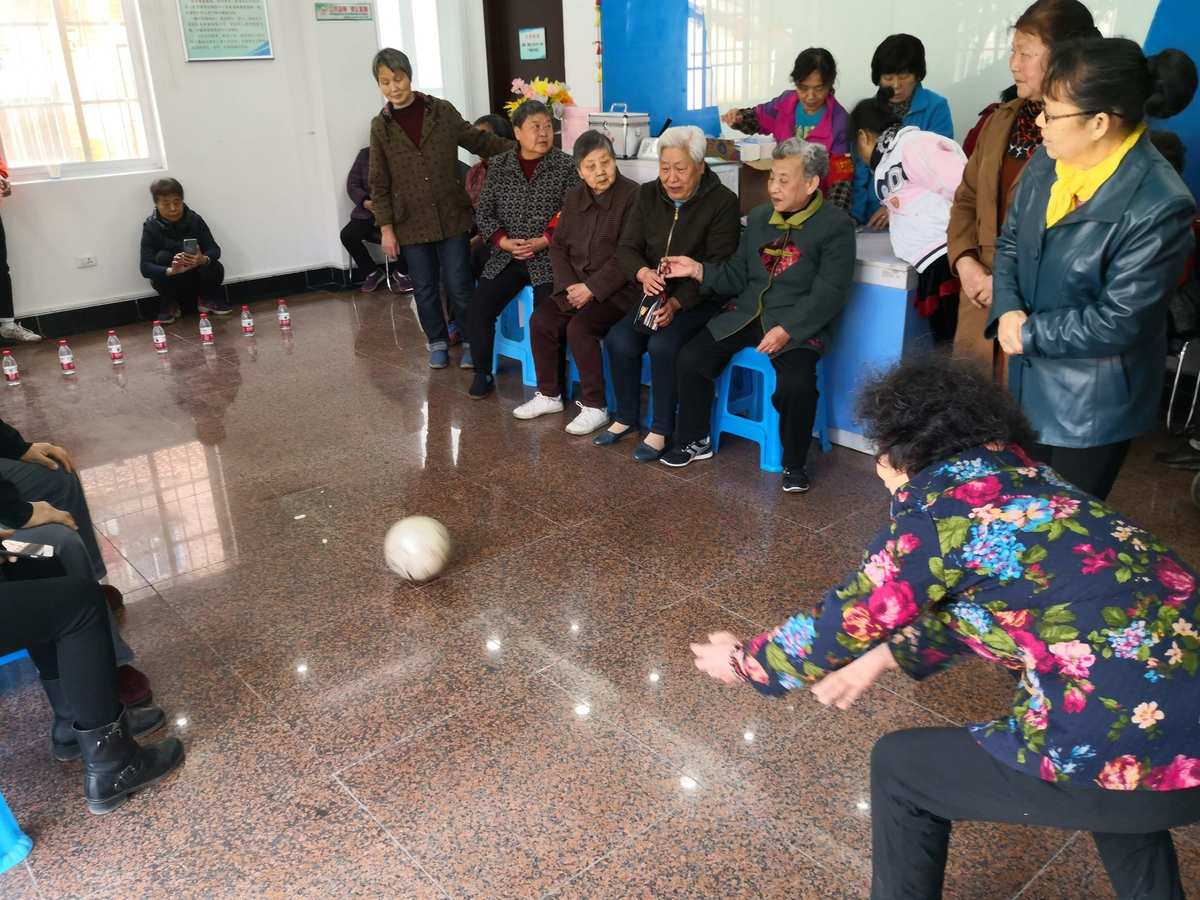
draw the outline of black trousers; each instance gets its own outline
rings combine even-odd
[[[22,561],[1,566],[3,579],[0,583],[0,655],[26,648],[44,680],[59,679],[76,717],[77,727],[85,730],[102,726],[115,721],[120,713],[116,679],[116,666],[104,593],[94,579],[58,575],[61,570],[56,560]]]
[[[639,425],[642,354],[649,352],[651,373],[652,420],[649,431],[665,437],[673,436],[676,428],[676,408],[678,404],[676,364],[682,348],[696,335],[704,329],[708,322],[720,309],[720,301],[709,301],[677,312],[669,325],[650,334],[640,332],[632,325],[637,311],[637,305],[609,331],[604,343],[608,350],[617,409],[613,417],[619,423],[634,427]]]
[[[212,261],[206,265],[200,266],[177,275],[151,280],[151,284],[160,295],[160,309],[164,311],[176,306],[186,314],[195,313],[198,298],[216,301],[224,301],[224,292],[222,288],[224,273],[223,265],[218,261]]]
[[[467,338],[471,348],[475,372],[492,374],[493,358],[497,318],[508,304],[524,286],[530,284],[530,277],[526,266],[522,262],[512,261],[493,279],[480,278],[471,297],[467,327]],[[549,298],[553,287],[551,283],[533,286],[534,309]]]
[[[0,319],[10,319],[14,317],[14,304],[12,282],[7,256],[6,238],[2,219],[0,219]]]
[[[351,218],[340,232],[340,239],[342,244],[352,258],[353,266],[356,271],[352,273],[352,280],[361,281],[381,266],[375,262],[365,245],[369,243],[379,245],[381,238],[380,231],[372,219],[363,219]],[[391,270],[408,274],[402,247],[397,257],[390,265]]]
[[[1183,894],[1174,846],[1168,829],[1200,820],[1200,788],[1165,792],[1108,790],[1097,787],[1069,787],[1046,782],[1005,765],[983,750],[965,728],[929,728],[892,732],[876,742],[871,759],[871,792],[873,847],[872,900],[939,898],[953,821],[984,821],[1090,831],[1117,895],[1124,900],[1182,900]]]
[[[681,349],[676,365],[679,402],[679,410],[675,444],[680,447],[710,435],[715,382],[736,352],[744,348],[757,346],[764,336],[760,320],[756,320],[737,333],[718,341],[706,326]],[[776,389],[770,400],[779,414],[784,468],[799,468],[806,464],[818,402],[816,366],[820,356],[816,351],[801,347],[778,355],[771,360],[776,373]]]
[[[1039,443],[1030,448],[1030,455],[1036,460],[1050,466],[1065,480],[1101,500],[1106,499],[1111,491],[1132,442],[1127,440],[1120,442],[1088,448],[1063,448]]]

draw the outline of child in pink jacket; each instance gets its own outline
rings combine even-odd
[[[855,143],[857,152],[872,172],[872,185],[877,199],[889,212],[889,231],[894,254],[912,266],[918,273],[917,308],[920,315],[928,319],[936,344],[952,342],[957,319],[959,283],[951,271],[947,254],[947,231],[951,206],[966,164],[966,156],[958,144],[945,136],[904,125],[886,99],[878,96],[859,102],[849,114],[849,138]]]

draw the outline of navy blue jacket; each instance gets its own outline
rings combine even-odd
[[[1051,188],[1056,179],[1055,162],[1040,148],[1024,170],[995,248],[993,302],[985,335],[995,336],[1000,315],[1022,309],[1029,317],[1022,329],[1023,355],[1010,359],[1008,385],[1045,445],[1076,448],[1095,447],[1136,437],[1153,427],[1160,397],[1167,346],[1167,299],[1179,280],[1194,243],[1191,230],[1196,205],[1187,187],[1145,135],[1133,146],[1116,171],[1091,198],[1048,230],[1044,222]]]
[[[202,217],[185,204],[183,215],[179,221],[172,223],[165,220],[156,211],[144,221],[140,249],[140,270],[143,277],[150,279],[163,279],[167,277],[167,270],[176,254],[183,251],[183,239],[194,238],[198,241],[201,252],[215,262],[221,256],[221,249]]]
[[[902,121],[905,126],[915,126],[923,131],[933,132],[952,139],[954,135],[953,123],[948,102],[943,96],[929,89],[922,84],[918,84],[915,89],[909,111]],[[852,193],[851,215],[860,224],[864,224],[881,207],[873,186],[873,170],[854,153],[855,169]]]

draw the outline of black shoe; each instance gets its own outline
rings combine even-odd
[[[492,393],[494,389],[494,377],[488,374],[476,372],[468,392],[471,399],[481,399]]]
[[[660,450],[653,447],[643,440],[635,449],[633,453],[634,460],[640,462],[651,462],[657,460],[664,454],[665,450]]]
[[[104,815],[119,807],[133,793],[157,783],[184,761],[184,747],[178,739],[170,738],[154,746],[141,747],[131,738],[127,711],[123,711],[115,722],[95,729],[85,730],[74,729],[84,762],[84,792],[90,813]]]
[[[658,461],[663,464],[672,467],[684,467],[693,461],[710,459],[713,455],[710,437],[706,437],[700,440],[692,442],[683,447],[673,449],[663,454]]]
[[[176,320],[177,316],[173,310],[166,311],[160,311],[157,317],[157,321],[162,325],[166,325],[173,324]]]
[[[1191,454],[1186,456],[1180,455],[1165,461],[1165,465],[1173,469],[1191,471],[1200,471],[1200,454]]]
[[[43,686],[54,712],[54,720],[51,731],[51,743],[52,757],[58,762],[68,762],[78,759],[81,754],[74,727],[74,717],[59,680],[42,680]],[[127,708],[127,722],[132,737],[140,737],[151,733],[162,727],[166,723],[165,713],[158,707]]]
[[[225,316],[231,314],[233,311],[232,305],[226,301],[222,300],[217,300],[213,301],[200,301],[198,304],[198,312],[203,312],[218,316]]]
[[[626,426],[624,431],[616,432],[606,429],[599,434],[593,437],[592,443],[597,446],[608,446],[614,444],[636,431],[632,426]]]
[[[800,467],[795,469],[784,469],[782,487],[783,492],[789,492],[804,493],[809,491],[810,487],[810,482],[806,471],[804,467]]]

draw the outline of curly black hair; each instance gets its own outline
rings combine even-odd
[[[1013,398],[972,364],[940,353],[931,352],[908,357],[889,369],[868,379],[859,392],[855,415],[863,427],[863,435],[875,445],[877,457],[887,454],[890,467],[912,476],[967,449],[995,442],[1030,447],[1035,441],[1034,432]]]

